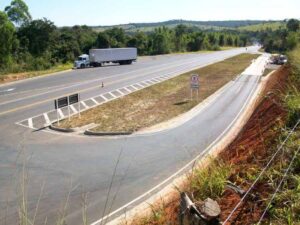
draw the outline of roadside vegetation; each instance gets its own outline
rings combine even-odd
[[[252,60],[259,56],[255,54],[244,54],[207,66],[184,74],[158,84],[154,85],[121,98],[114,100],[82,113],[81,118],[74,115],[71,121],[65,120],[60,123],[60,126],[66,128],[83,126],[92,123],[99,124],[93,131],[114,132],[118,131],[129,132],[136,131],[143,128],[151,126],[175,117],[189,110],[195,106],[233,79],[250,65]],[[194,73],[199,74],[201,87],[198,100],[195,95],[192,101],[190,98],[190,76]]]
[[[181,24],[172,28],[163,27],[158,27],[151,32],[147,33],[139,31],[129,34],[122,28],[114,27],[101,32],[96,32],[93,28],[86,26],[78,26],[57,28],[50,20],[45,18],[41,19],[32,19],[29,8],[23,0],[12,0],[11,4],[4,9],[4,11],[0,11],[0,75],[23,72],[33,71],[48,70],[57,65],[73,62],[76,57],[83,53],[88,53],[88,49],[95,48],[137,47],[139,55],[148,55],[165,54],[175,52],[181,52],[207,50],[219,50],[225,46],[235,47],[244,46],[249,43],[247,36],[234,31],[203,31],[199,28],[195,27],[191,27]],[[34,73],[36,75],[41,73]]]

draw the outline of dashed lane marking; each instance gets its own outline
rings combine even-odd
[[[78,112],[74,106],[72,105],[70,105],[70,107],[74,113],[78,113]]]
[[[51,122],[47,113],[43,113],[44,118],[46,122],[46,124],[51,124]]]
[[[57,110],[60,117],[60,119],[61,119],[65,117],[61,109],[59,109]]]
[[[97,105],[99,105],[99,103],[93,98],[90,99]]]
[[[33,122],[32,118],[29,118],[28,120],[28,124],[29,128],[33,129],[34,127],[33,126]]]

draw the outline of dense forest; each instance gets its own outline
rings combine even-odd
[[[132,33],[126,33],[124,29],[119,27],[113,27],[97,33],[93,28],[86,26],[78,26],[58,28],[55,24],[46,18],[40,19],[32,19],[29,8],[23,0],[12,0],[11,4],[4,9],[4,11],[0,11],[0,74],[37,70],[41,70],[50,68],[55,65],[74,61],[75,57],[83,53],[87,53],[90,48],[98,48],[137,47],[139,55],[146,55],[165,54],[175,52],[183,52],[205,50],[218,50],[224,46],[231,46],[236,47],[249,45],[253,40],[261,40],[266,46],[267,50],[274,51],[278,50],[283,51],[293,46],[298,37],[296,33],[299,27],[298,20],[292,20],[293,26],[289,26],[283,30],[259,32],[252,32],[233,30],[202,30],[198,28],[188,26],[184,24],[180,24],[173,28],[168,28],[164,26],[156,28],[151,32],[146,33],[139,31]],[[231,25],[233,26],[242,22],[232,21]],[[260,21],[254,21],[253,24],[257,24]],[[249,25],[249,20],[244,22]]]

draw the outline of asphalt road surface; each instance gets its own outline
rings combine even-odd
[[[64,135],[51,133],[46,130],[34,130],[17,125],[16,122],[53,109],[53,100],[58,97],[72,93],[79,92],[83,100],[93,96],[144,80],[163,75],[177,74],[246,52],[245,48],[202,54],[185,54],[149,57],[144,57],[132,65],[124,66],[112,65],[100,68],[93,68],[72,71],[57,75],[42,77],[0,86],[0,219],[0,224],[17,224],[18,211],[22,201],[22,188],[24,188],[28,206],[29,218],[33,217],[38,204],[36,224],[42,224],[47,217],[47,224],[54,224],[65,212],[67,224],[82,224],[82,205],[85,201],[88,206],[87,210],[88,222],[92,223],[121,207],[151,189],[181,168],[202,152],[221,135],[231,125],[245,105],[258,84],[259,76],[255,75],[243,75],[229,86],[224,93],[198,115],[188,122],[168,131],[151,134],[128,137],[110,138],[95,138]],[[248,51],[256,51],[258,47],[250,47]],[[104,88],[100,87],[104,81]]]

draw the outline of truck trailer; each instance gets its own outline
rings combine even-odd
[[[89,51],[89,55],[85,54],[78,57],[78,58],[79,59],[74,62],[74,67],[77,68],[84,68],[92,66],[93,67],[97,67],[102,66],[106,63],[118,63],[121,65],[125,65],[132,64],[133,61],[136,61],[137,57],[137,49],[135,48],[109,48],[107,49],[90,49]]]

